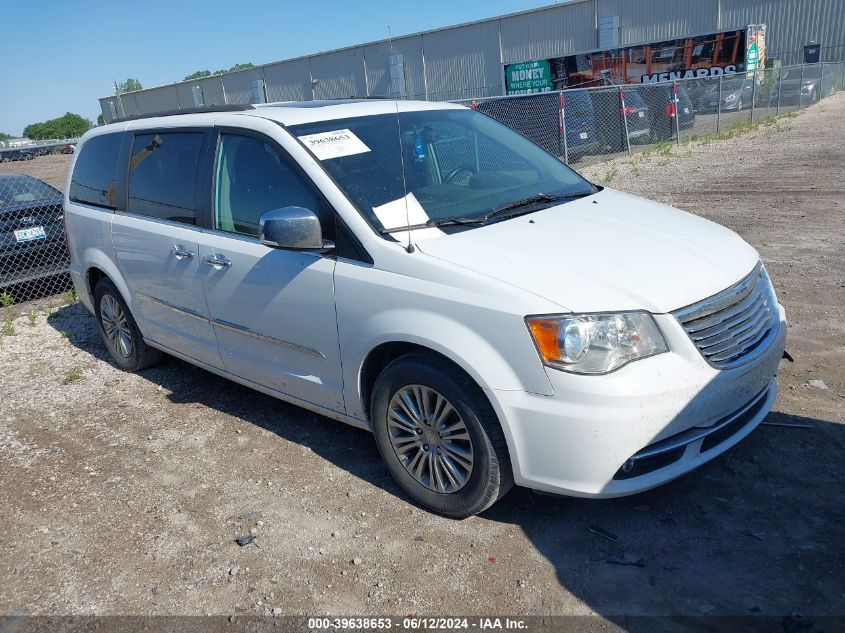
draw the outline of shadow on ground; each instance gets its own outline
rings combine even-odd
[[[828,615],[845,616],[845,481],[842,457],[845,452],[845,427],[831,422],[773,412],[757,430],[726,454],[678,480],[648,492],[620,499],[594,500],[541,496],[519,487],[476,520],[516,524],[554,568],[561,587],[600,614],[626,628],[633,628],[626,615],[768,615],[788,618],[783,630],[814,630],[813,620]],[[141,375],[169,390],[172,403],[197,403],[244,420],[301,445],[354,476],[408,501],[384,468],[370,435],[236,384],[169,356],[160,364]],[[60,309],[50,317],[51,325],[62,332],[70,321],[81,325],[66,334],[74,345],[102,360],[108,360],[92,318],[80,319],[80,304]],[[771,422],[795,426],[769,426]]]

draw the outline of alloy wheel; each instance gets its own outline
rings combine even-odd
[[[125,313],[115,298],[108,294],[104,294],[101,300],[100,307],[101,322],[106,338],[113,350],[125,358],[129,357],[133,350],[132,333]]]
[[[441,393],[422,385],[407,385],[398,390],[392,397],[388,406],[387,417],[388,433],[394,452],[405,469],[416,481],[431,490],[441,493],[454,493],[466,485],[472,472],[474,459],[472,442],[465,422],[451,403]]]

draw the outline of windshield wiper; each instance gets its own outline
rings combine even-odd
[[[499,218],[505,216],[520,215],[508,213],[511,211],[540,203],[546,203],[555,202],[565,197],[561,195],[552,195],[541,193],[507,204],[491,211],[478,219],[486,222],[492,219]]]
[[[453,225],[484,225],[492,220],[505,219],[532,212],[536,209],[513,212],[535,204],[556,202],[564,199],[570,200],[592,195],[593,191],[575,194],[563,195],[553,195],[541,193],[504,205],[478,217],[455,217],[433,218],[424,223],[381,230],[382,235],[401,231]]]
[[[388,229],[381,229],[381,234],[388,234],[396,232],[436,227],[454,225],[465,225],[482,224],[484,221],[483,217],[476,218],[464,217],[448,217],[444,218],[432,218],[427,221],[428,222],[396,227]]]

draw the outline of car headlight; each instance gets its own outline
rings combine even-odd
[[[543,363],[552,368],[579,374],[604,374],[615,370],[633,361],[668,351],[665,341],[652,316],[644,312],[627,312],[616,314],[591,314],[532,316],[526,318],[527,325]]]

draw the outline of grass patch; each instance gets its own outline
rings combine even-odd
[[[74,367],[67,372],[62,380],[62,385],[67,385],[80,379],[81,377],[81,373],[79,369]]]
[[[34,327],[36,325],[37,313],[34,309],[27,314],[27,320],[28,324],[30,327]]]
[[[605,182],[609,185],[618,174],[618,168],[614,163],[605,173],[603,177],[604,182]]]
[[[5,308],[11,305],[14,301],[14,296],[7,292],[2,292],[0,295],[0,308]]]
[[[6,319],[0,327],[0,336],[14,336],[16,333],[12,320]]]
[[[75,288],[71,288],[63,293],[62,296],[63,302],[67,304],[75,304],[78,300],[78,296],[75,290]]]

